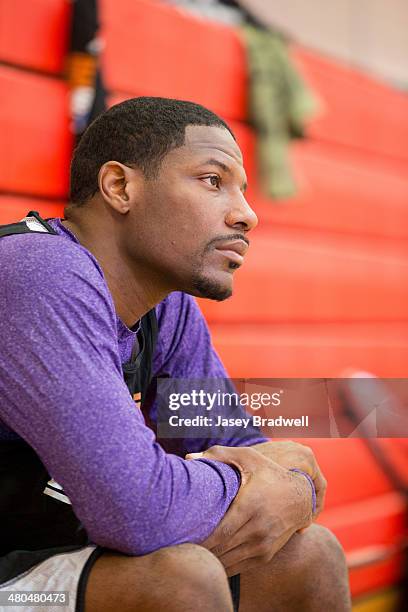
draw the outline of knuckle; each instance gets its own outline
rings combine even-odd
[[[222,447],[219,445],[215,445],[211,447],[208,450],[213,452],[216,453],[222,452]]]
[[[253,544],[253,555],[260,558],[267,558],[271,556],[273,547],[269,539],[264,537],[256,539]]]
[[[264,556],[268,556],[270,555],[272,550],[272,546],[271,542],[269,538],[265,538],[261,544],[260,546],[261,552]]]
[[[259,555],[263,563],[266,564],[272,559],[273,555],[273,551],[272,547],[269,543],[268,545],[264,545],[261,550]]]
[[[322,480],[321,489],[325,491],[327,488],[328,484],[327,480],[323,477],[322,476]]]
[[[256,539],[256,540],[261,547],[263,543],[268,534],[268,530],[265,524],[261,524],[256,527],[254,534]]]
[[[305,458],[309,461],[313,460],[314,462],[314,453],[310,447],[303,444],[301,445],[302,449],[302,452]]]
[[[314,454],[313,450],[309,447],[304,445],[305,451],[304,451],[306,455],[309,459],[311,459],[315,460]]]
[[[223,553],[224,551],[224,547],[221,545],[216,545],[211,551],[216,557],[220,557]]]
[[[230,525],[227,524],[222,526],[221,531],[222,537],[227,538],[228,538],[232,537],[233,533],[233,531]]]
[[[259,529],[260,537],[264,540],[270,539],[272,536],[272,534],[276,534],[277,530],[279,531],[281,528],[281,521],[277,520],[276,517],[270,517],[265,519]]]

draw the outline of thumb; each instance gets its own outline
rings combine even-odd
[[[196,453],[190,453],[185,456],[185,460],[203,459],[219,461],[235,468],[238,470],[241,478],[241,484],[246,484],[250,477],[253,470],[259,461],[265,461],[262,456],[253,449],[244,447],[230,447],[215,445],[202,452]]]
[[[201,452],[192,453],[188,453],[184,458],[188,460],[201,459],[206,459],[217,460],[226,463],[230,463],[232,456],[231,450],[232,452],[233,448],[229,447],[224,447],[220,445],[215,445]]]
[[[204,452],[199,452],[195,453],[189,453],[185,455],[185,459],[188,460],[203,458],[204,458]]]
[[[224,447],[219,445],[215,445],[201,452],[189,453],[185,456],[185,460],[207,459],[220,461],[224,463],[231,464],[233,461],[233,459],[230,447]]]

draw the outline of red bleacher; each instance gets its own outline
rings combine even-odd
[[[68,40],[71,5],[67,0],[36,0],[35,5],[29,6],[25,0],[0,0],[0,62],[5,62],[24,68],[28,68],[52,74],[59,74],[63,70]]]
[[[262,194],[256,176],[256,144],[254,135],[249,128],[241,123],[231,122],[243,152],[249,183],[247,198],[259,216],[261,228],[267,228],[271,233],[276,226],[297,227],[341,234],[352,234],[376,236],[393,239],[404,239],[408,237],[408,182],[405,162],[367,153],[355,147],[341,147],[327,141],[312,139],[294,142],[291,151],[291,159],[299,185],[297,196],[287,201],[272,202]]]
[[[64,202],[52,201],[19,196],[4,195],[0,195],[0,207],[1,215],[3,219],[2,223],[10,222],[21,219],[31,210],[39,210],[45,219],[46,218],[59,217],[63,215]]]
[[[310,140],[296,143],[291,154],[300,188],[297,196],[285,202],[271,202],[261,193],[256,176],[255,136],[247,124],[247,72],[240,34],[230,28],[208,22],[155,0],[102,0],[103,35],[106,43],[103,59],[105,80],[113,101],[137,95],[158,95],[195,100],[219,113],[232,124],[243,151],[250,185],[247,196],[260,218],[244,268],[236,274],[236,293],[230,301],[220,304],[201,302],[216,346],[232,375],[248,377],[307,377],[340,376],[348,366],[368,370],[385,377],[406,377],[408,372],[408,246],[408,96],[353,69],[301,48],[294,48],[294,58],[304,76],[322,99],[323,112],[310,123]],[[0,110],[0,125],[3,137],[0,152],[0,223],[19,219],[31,208],[47,216],[59,215],[67,195],[68,160],[72,144],[69,128],[67,87],[59,76],[63,67],[70,10],[66,0],[38,0],[29,20],[20,18],[26,11],[24,0],[0,0],[0,83],[3,103]],[[394,543],[403,532],[403,504],[372,459],[361,440],[309,440],[330,483],[323,522],[334,529],[348,552],[374,545]],[[395,554],[390,561],[372,568],[352,572],[353,593],[361,593],[396,580],[400,560]],[[388,447],[394,453],[397,446],[394,440]]]
[[[370,157],[378,154],[381,158],[390,157],[395,165],[401,167],[401,162],[408,162],[408,128],[407,97],[405,93],[397,91],[386,84],[371,78],[360,71],[330,60],[304,49],[298,48],[294,52],[294,58],[306,80],[319,94],[323,101],[325,112],[311,122],[309,131],[312,138],[347,147],[355,147],[363,151]]]
[[[224,303],[205,301],[201,303],[209,320],[218,323],[228,321],[229,326],[237,323],[310,322],[366,322],[403,321],[408,311],[408,285],[403,283],[404,278],[408,278],[408,244],[401,242],[397,243],[383,240],[372,240],[364,236],[331,234],[327,233],[322,236],[319,232],[300,228],[277,227],[271,232],[268,228],[254,232],[244,268],[234,278],[235,295]]]
[[[256,325],[248,323],[235,325],[211,324],[212,337],[216,339],[216,347],[223,361],[235,377],[261,377],[265,378],[284,377],[290,378],[315,377],[337,377],[346,372],[351,364],[361,364],[360,368],[370,372],[376,371],[381,377],[407,377],[408,349],[405,338],[408,334],[408,322],[398,323],[282,323]]]
[[[144,95],[171,97],[196,101],[227,117],[244,120],[246,116],[246,72],[244,51],[238,34],[229,27],[193,18],[188,13],[152,0],[123,1],[101,0],[102,19],[105,44],[104,73],[107,86],[111,91],[125,94],[129,97]]]
[[[0,126],[2,137],[0,152],[0,188],[1,192],[60,198],[66,197],[68,186],[67,176],[72,146],[72,140],[69,129],[68,110],[68,92],[65,83],[59,80],[0,65],[0,86],[2,93],[2,104],[0,116]]]

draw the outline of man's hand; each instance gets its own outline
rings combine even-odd
[[[279,464],[279,465],[288,469],[293,468],[297,468],[307,473],[313,479],[316,491],[316,511],[313,518],[316,518],[323,509],[327,486],[327,482],[322,473],[312,450],[307,446],[291,441],[272,441],[264,443],[256,444],[251,447],[266,457]]]
[[[202,453],[187,455],[185,459],[208,459],[217,460],[233,466],[239,470],[241,477],[241,486],[238,493],[226,514],[212,534],[201,544],[215,554],[223,564],[229,576],[248,570],[270,561],[276,552],[281,549],[295,532],[310,525],[312,518],[312,496],[310,484],[304,476],[286,469],[252,448],[215,446]]]

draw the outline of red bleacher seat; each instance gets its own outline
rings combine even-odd
[[[232,123],[243,153],[249,184],[247,199],[259,216],[260,227],[270,226],[273,235],[276,226],[302,227],[351,234],[366,234],[400,239],[408,237],[408,164],[394,164],[385,158],[368,156],[360,151],[314,140],[301,141],[292,146],[291,157],[299,184],[297,195],[289,200],[276,202],[264,197],[257,181],[255,137],[251,130],[242,124]]]
[[[360,502],[369,497],[385,495],[393,491],[394,487],[381,468],[373,459],[373,457],[364,440],[358,438],[348,439],[300,438],[294,440],[312,448],[319,464],[325,465],[325,477],[331,482],[336,482],[336,487],[328,487],[325,506],[329,510],[356,502]],[[404,453],[400,449],[400,439],[380,439],[376,442],[390,458],[403,465]],[[350,486],[350,482],[357,483],[364,483],[364,487]],[[341,457],[341,461],[332,461],[332,457]]]
[[[0,62],[5,62],[32,69],[53,73],[60,73],[63,68],[65,55],[67,47],[70,21],[71,3],[66,0],[37,0],[33,3],[28,3],[24,0],[0,0]]]
[[[401,565],[399,555],[391,552],[393,547],[400,545],[405,533],[405,503],[401,494],[395,491],[393,486],[373,457],[364,441],[360,439],[313,439],[303,438],[296,441],[311,446],[329,484],[324,511],[320,516],[319,522],[332,529],[340,540],[351,563],[355,562],[363,554],[375,553],[382,549],[391,551],[390,558],[378,564],[362,569],[353,569],[350,575],[353,594],[357,595],[392,583],[401,575]],[[405,441],[396,439],[382,439],[375,441],[393,462],[399,461],[399,469],[403,468],[406,461],[402,447]]]
[[[257,325],[249,323],[239,324],[224,323],[210,324],[214,344],[227,368],[230,375],[236,377],[337,377],[350,367],[365,369],[379,376],[386,377],[408,377],[408,323],[314,323],[283,323]]]
[[[198,18],[186,12],[153,0],[103,0],[101,4],[103,35],[106,45],[103,56],[103,62],[106,85],[112,91],[130,94],[130,96],[147,95],[170,97],[191,100],[200,103],[229,118],[243,119],[246,115],[246,73],[244,52],[239,36],[232,28]]]
[[[102,0],[103,31],[106,44],[104,59],[107,85],[113,91],[135,95],[160,95],[190,99],[206,105],[229,119],[244,119],[248,116],[246,99],[247,75],[245,52],[239,35],[234,29],[203,19],[153,0],[125,0],[118,5],[114,0]],[[329,59],[323,58],[294,45],[293,56],[305,78],[323,100],[323,110],[310,125],[310,134],[313,138],[359,149],[365,153],[390,157],[396,165],[408,160],[408,101],[404,94],[379,81]],[[134,25],[131,29],[124,25],[130,22]]]
[[[19,197],[0,195],[0,224],[6,224],[15,222],[21,219],[31,210],[38,211],[43,218],[59,217],[63,215],[63,208],[64,204],[61,202],[55,202],[31,198]]]
[[[41,76],[4,66],[0,66],[0,88],[2,92],[2,103],[0,113],[0,127],[2,136],[0,154],[0,190],[4,192],[61,198],[66,196],[68,188],[68,178],[72,141],[69,129],[68,110],[68,91],[66,85],[60,80]]]
[[[396,551],[401,545],[406,534],[405,517],[406,510],[404,497],[395,491],[386,494],[373,497],[368,496],[362,501],[343,505],[337,508],[329,509],[322,514],[319,521],[332,530],[342,543],[350,564],[364,552],[371,554],[385,553],[385,560],[354,569],[350,572],[350,579],[351,589],[354,596],[381,588],[394,583],[401,578],[402,570],[402,555]],[[364,487],[364,478],[357,482],[355,478],[350,476],[350,488],[355,488],[356,484]],[[333,444],[333,439],[327,442]]]
[[[203,311],[210,322],[244,323],[248,321],[248,313],[252,323],[292,322],[355,321],[398,321],[407,320],[408,306],[408,246],[401,242],[396,244],[388,242],[366,240],[362,237],[327,235],[317,232],[278,227],[273,232],[259,232],[253,234],[250,248],[243,268],[235,273],[233,297],[222,303],[206,300],[201,303]]]
[[[356,147],[368,153],[375,153],[382,156],[388,156],[396,161],[401,160],[408,162],[408,99],[406,93],[398,90],[360,71],[301,48],[295,47],[293,55],[303,74],[312,88],[317,91],[324,104],[323,112],[310,125],[309,131],[311,138],[333,142],[349,147]]]

